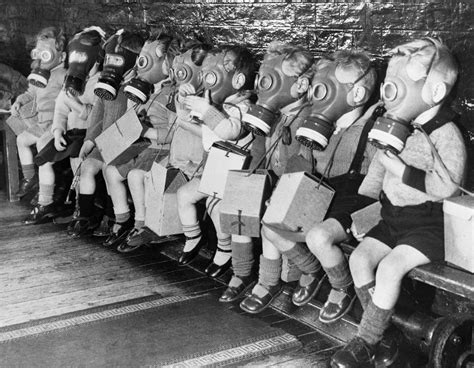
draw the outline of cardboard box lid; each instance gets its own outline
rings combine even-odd
[[[466,195],[457,197],[448,198],[443,201],[443,209],[444,213],[455,216],[464,220],[471,220],[474,216],[474,197]]]

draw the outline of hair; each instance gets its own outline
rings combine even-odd
[[[335,52],[332,56],[332,60],[338,63],[341,68],[346,71],[353,71],[356,73],[355,80],[357,80],[357,85],[361,85],[366,88],[371,92],[374,90],[377,79],[377,74],[372,65],[370,58],[366,52],[358,50],[344,50]]]
[[[458,65],[449,49],[443,43],[440,39],[428,37],[427,38],[419,39],[400,45],[391,50],[392,59],[395,59],[404,57],[408,58],[408,62],[415,61],[419,63],[425,67],[428,74],[426,81],[428,83],[444,82],[447,86],[447,93],[449,93],[456,82],[458,74]]]
[[[193,45],[189,48],[192,50],[191,55],[191,59],[196,66],[202,66],[203,62],[205,58],[212,49],[212,45],[205,43],[197,43]]]
[[[264,59],[270,59],[280,55],[286,55],[285,60],[289,61],[289,68],[299,77],[305,76],[306,77],[311,78],[313,73],[311,66],[312,66],[314,62],[314,58],[311,53],[300,46],[295,46],[279,42],[280,41],[273,41],[269,46],[265,55]]]
[[[233,53],[235,57],[234,62],[236,72],[244,74],[245,78],[245,83],[241,89],[244,90],[252,90],[254,86],[254,82],[256,74],[258,67],[257,59],[246,46],[240,45],[225,45],[221,47],[212,51],[215,54],[222,52],[227,53]]]
[[[125,30],[119,35],[119,39],[117,43],[117,52],[122,48],[139,55],[141,49],[143,46],[145,41],[143,37],[138,33],[133,32]]]
[[[63,29],[59,27],[46,27],[39,31],[36,36],[36,40],[42,40],[55,39],[55,46],[57,50],[61,52],[65,52],[67,48],[67,44],[68,42],[67,37]]]

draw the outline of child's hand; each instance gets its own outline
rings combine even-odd
[[[381,164],[385,167],[385,169],[394,175],[401,178],[403,175],[406,166],[398,156],[391,152],[387,150],[383,154],[379,156]]]
[[[191,115],[200,118],[209,110],[210,106],[210,96],[209,91],[206,91],[204,97],[192,96],[193,95],[187,96],[184,100],[184,104],[186,108],[191,111]]]
[[[85,160],[95,146],[94,142],[90,141],[91,140],[86,140],[83,144],[81,148],[78,156],[80,160]]]
[[[357,241],[360,242],[363,240],[366,234],[365,233],[361,234],[358,233],[354,224],[353,222],[350,229],[352,234]]]
[[[178,91],[179,96],[183,98],[189,95],[193,95],[197,92],[196,91],[193,85],[189,83],[185,83],[185,84],[180,85]]]
[[[10,111],[12,116],[19,117],[20,115],[20,109],[22,105],[17,101],[15,101],[11,106]]]
[[[63,151],[66,149],[67,143],[63,135],[63,131],[59,129],[55,129],[53,135],[54,133],[54,145],[57,151]]]

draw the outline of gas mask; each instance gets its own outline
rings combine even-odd
[[[105,100],[112,100],[116,98],[124,74],[134,66],[138,55],[132,51],[125,48],[121,45],[123,30],[121,30],[111,37],[106,43],[104,47],[105,53],[104,66],[100,78],[95,86],[94,93],[101,98]]]
[[[269,135],[272,125],[277,121],[279,110],[288,105],[297,101],[301,96],[293,91],[292,86],[298,82],[299,76],[288,76],[283,69],[285,63],[289,63],[285,59],[287,55],[280,55],[269,59],[264,59],[260,67],[258,75],[255,81],[255,88],[257,93],[258,99],[255,105],[252,105],[247,113],[243,115],[243,122],[247,129],[259,135]]]
[[[368,136],[368,140],[377,147],[391,151],[396,154],[400,153],[403,149],[407,138],[410,134],[411,130],[410,122],[423,112],[429,109],[435,105],[432,100],[428,101],[423,92],[424,88],[437,52],[435,52],[432,57],[428,67],[424,66],[416,60],[410,59],[410,56],[397,57],[389,62],[385,79],[381,87],[380,93],[386,110],[385,114],[377,119]]]
[[[237,92],[237,89],[234,88],[233,77],[234,77],[236,68],[233,62],[235,58],[231,52],[222,52],[216,55],[211,54],[207,56],[203,63],[201,74],[203,88],[210,91],[210,97],[213,104],[217,105],[221,105],[227,97]]]
[[[77,34],[71,41],[68,46],[68,58],[69,66],[66,75],[64,86],[65,90],[72,95],[79,96],[83,94],[89,73],[97,62],[99,62],[103,55],[102,42],[94,43],[81,34]]]
[[[28,82],[33,85],[40,88],[45,88],[48,82],[50,75],[50,71],[62,62],[62,53],[55,48],[55,40],[51,39],[45,40],[38,40],[35,48],[31,52],[31,57],[33,60],[32,65],[32,71],[28,77]]]
[[[201,85],[202,80],[199,77],[202,67],[197,65],[193,62],[191,57],[193,52],[193,48],[184,53],[175,57],[172,64],[172,68],[170,70],[170,77],[178,86],[183,84],[188,83],[192,84],[196,91],[198,90]]]
[[[354,88],[355,84],[365,77],[370,70],[370,66],[363,74],[354,80],[353,73],[344,72],[341,66],[335,61],[324,60],[318,68],[316,73],[313,78],[310,89],[308,91],[308,99],[312,105],[310,115],[306,118],[301,127],[297,129],[295,138],[302,144],[312,149],[321,150],[325,149],[334,130],[335,123],[341,116],[366,102],[364,101],[357,104],[351,96],[350,92]],[[351,78],[351,83],[347,80]]]
[[[150,95],[154,93],[154,84],[162,81],[168,77],[169,73],[169,66],[166,53],[165,45],[159,41],[153,41],[145,43],[136,62],[136,77],[132,79],[125,85],[124,90],[125,93],[129,99],[136,103],[145,104],[148,100]]]

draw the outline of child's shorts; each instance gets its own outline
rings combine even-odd
[[[418,205],[399,207],[401,206],[393,206],[383,191],[380,196],[380,201],[382,205],[381,214],[382,220],[372,229],[368,232],[366,236],[376,239],[393,248],[399,245],[408,245],[416,249],[422,253],[432,261],[444,259],[444,225],[442,203],[428,201]]]
[[[347,233],[350,234],[351,232],[350,230],[352,223],[351,213],[361,209],[375,202],[375,200],[371,198],[362,195],[356,194],[347,194],[337,195],[337,191],[336,194],[326,215],[325,219],[333,218],[339,222]]]
[[[123,178],[127,178],[128,173],[132,170],[136,169],[145,171],[145,172],[150,170],[154,161],[158,162],[169,153],[167,150],[162,150],[154,148],[147,148],[137,156],[126,163],[121,165],[116,166],[119,173]]]

